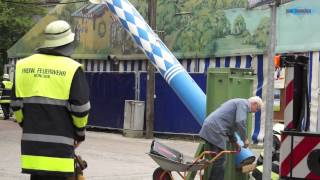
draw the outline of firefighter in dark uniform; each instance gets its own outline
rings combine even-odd
[[[81,64],[71,59],[70,56],[73,52],[73,48],[74,35],[69,24],[61,20],[57,20],[47,25],[44,31],[45,39],[44,45],[34,54],[17,62],[15,69],[15,76],[11,106],[14,112],[17,121],[23,129],[21,144],[21,159],[22,173],[31,174],[31,180],[52,180],[68,179],[67,178],[74,175],[75,167],[75,149],[85,138],[85,129],[88,119],[88,113],[90,109],[89,94],[89,88]]]
[[[1,108],[3,112],[4,118],[4,120],[8,120],[10,117],[10,104],[11,94],[13,83],[10,81],[9,74],[4,74],[3,76],[3,80],[0,85],[0,87],[2,90],[2,92],[0,102]]]

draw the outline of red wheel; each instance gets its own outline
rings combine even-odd
[[[153,180],[171,180],[171,173],[164,170],[160,167],[158,167],[153,173]]]

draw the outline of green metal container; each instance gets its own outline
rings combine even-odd
[[[209,68],[207,75],[207,95],[206,93],[207,100],[207,104],[206,108],[207,115],[209,114],[222,104],[224,102],[229,99],[240,97],[241,98],[247,98],[252,96],[253,86],[253,69],[228,68]]]
[[[252,96],[253,88],[254,73],[253,69],[227,68],[209,68],[207,75],[207,91],[206,98],[207,96],[206,107],[206,115],[208,115],[226,101],[233,98],[248,98]],[[235,164],[235,155],[229,155],[226,156],[225,180],[249,180],[248,174],[242,173],[236,169]],[[201,141],[195,154],[195,157],[199,156],[206,148],[206,143]],[[252,126],[251,115],[249,114],[247,122],[248,132],[248,137],[251,133]],[[209,174],[211,170],[211,166],[209,166],[204,172],[203,180],[208,180]],[[193,180],[197,172],[189,172],[186,180]],[[231,144],[227,144],[227,149],[232,149]]]
[[[207,76],[207,99],[206,114],[208,115],[217,108],[224,102],[229,99],[236,98],[248,98],[252,96],[253,88],[254,73],[253,69],[227,68],[209,68]],[[248,174],[244,174],[237,170],[235,166],[235,155],[227,155],[226,157],[225,180],[245,180],[249,179]],[[247,120],[248,132],[248,137],[251,133],[250,131],[252,126],[251,115],[249,115]],[[209,167],[207,172],[206,170],[204,179],[207,179],[210,168]],[[227,148],[230,149],[231,145],[227,143]]]

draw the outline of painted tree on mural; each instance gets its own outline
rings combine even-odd
[[[181,31],[178,36],[179,36],[175,44],[174,49],[178,51],[188,52],[192,52],[197,51],[195,52],[204,51],[214,51],[215,49],[215,42],[214,40],[216,36],[215,31],[211,31],[214,29],[211,22],[210,17],[206,16],[204,17],[198,19],[200,20],[194,19],[190,24],[190,25]]]
[[[224,0],[216,0],[215,8],[219,9],[223,9],[225,7],[225,3]]]
[[[148,18],[147,16],[148,14],[148,3],[144,0],[130,0],[130,1],[139,12],[145,19],[147,22]]]
[[[231,35],[247,39],[251,36],[247,29],[244,17],[240,15],[232,22],[229,21],[225,13],[224,9],[231,8],[242,8],[246,7],[246,0],[210,0],[206,1],[194,0],[189,0],[187,1],[179,1],[179,5],[180,11],[189,12],[191,13],[191,17],[187,23],[180,23],[180,26],[184,25],[182,29],[179,29],[179,26],[176,26],[179,32],[173,48],[176,51],[190,52],[191,51],[207,51],[214,52],[216,49],[216,40],[220,38],[224,38],[229,35]],[[259,42],[257,47],[261,47],[264,42]],[[231,28],[233,28],[231,32]]]
[[[185,24],[188,17],[188,15],[178,15],[179,11],[177,8],[178,5],[177,5],[175,1],[158,1],[157,12],[157,30],[161,31],[165,31],[164,32],[165,35],[169,35],[175,32],[176,30],[181,28],[182,27],[181,24]]]
[[[217,39],[218,38],[222,38],[231,33],[231,27],[230,23],[227,18],[225,12],[222,10],[217,10],[213,17],[213,22],[212,22]]]
[[[61,12],[60,17],[62,18],[71,24],[74,24],[73,20],[75,19],[73,18],[72,17],[71,15],[77,8],[78,7],[80,6],[76,4],[67,4],[64,9],[65,10]],[[85,3],[81,4],[84,5],[84,4]]]
[[[247,5],[247,0],[232,0],[230,4],[231,4],[233,8],[245,8]]]
[[[210,8],[204,8],[209,4],[202,2],[196,4],[193,8],[191,21],[189,22],[187,27],[180,30],[177,40],[173,47],[175,51],[181,51],[185,52],[196,51],[214,52],[216,47],[216,42],[215,42],[217,38],[223,38],[231,33],[231,27],[230,23],[226,17],[226,15],[223,10],[215,10],[213,6]],[[214,0],[211,2],[215,2]],[[215,3],[211,4],[215,5]]]
[[[246,43],[256,45],[257,48],[264,48],[266,47],[269,33],[269,26],[270,18],[268,17],[264,17],[260,22],[257,28],[252,36],[247,39]]]
[[[211,0],[213,1],[211,2],[215,4],[215,8],[218,9],[222,9],[239,8],[245,8],[247,4],[247,0]]]
[[[233,27],[232,33],[235,35],[240,35],[242,34],[247,30],[246,27],[245,19],[242,17],[244,16],[238,15],[235,20],[233,26]]]

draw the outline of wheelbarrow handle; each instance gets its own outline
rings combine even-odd
[[[213,163],[216,159],[217,159],[224,154],[239,153],[241,149],[240,145],[237,143],[235,143],[236,149],[234,150],[227,150],[221,151],[218,153],[211,151],[203,151],[194,161],[190,166],[190,167],[196,164],[197,163],[198,163],[202,160],[203,160],[205,155],[213,155],[214,157],[208,161],[205,161],[204,166],[205,169],[209,164]]]

